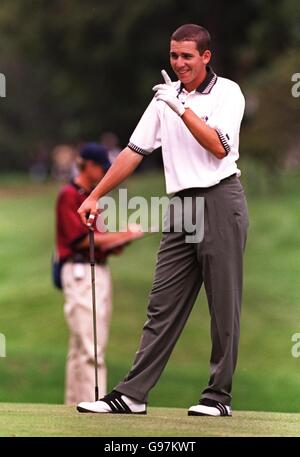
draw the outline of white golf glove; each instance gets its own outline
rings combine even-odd
[[[173,111],[181,117],[185,111],[184,105],[182,103],[177,97],[178,93],[173,85],[171,80],[166,71],[162,69],[161,73],[164,79],[165,84],[159,84],[153,87],[153,91],[156,92],[155,96],[156,100],[160,100],[165,102]]]

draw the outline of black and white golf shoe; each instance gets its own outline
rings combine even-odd
[[[94,402],[82,402],[77,405],[77,411],[87,413],[98,413],[121,414],[147,414],[146,404],[138,402],[132,398],[128,397],[117,391],[113,390],[113,391],[99,400]]]
[[[232,411],[231,407],[220,402],[214,400],[203,398],[198,405],[193,406],[189,408],[188,413],[189,416],[213,416],[217,417],[224,416],[232,416]]]

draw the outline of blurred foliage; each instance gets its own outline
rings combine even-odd
[[[47,149],[59,142],[74,142],[87,139],[97,139],[103,130],[113,130],[120,136],[122,144],[126,143],[131,132],[152,95],[151,87],[160,80],[160,69],[168,66],[168,50],[170,34],[183,23],[191,22],[206,24],[214,37],[214,47],[219,50],[216,66],[232,75],[239,64],[234,56],[240,45],[236,43],[236,35],[243,42],[247,25],[253,16],[256,9],[254,3],[245,0],[231,2],[236,14],[221,1],[215,1],[213,7],[208,2],[195,2],[191,0],[112,0],[108,1],[90,0],[51,0],[2,0],[0,11],[0,71],[5,74],[7,81],[7,98],[1,100],[0,123],[1,167],[25,166],[30,154],[43,147]],[[229,48],[232,52],[226,52],[224,48]]]
[[[298,63],[297,48],[300,39],[299,22],[299,6],[296,0],[234,0],[229,3],[219,0],[208,2],[189,0],[84,0],[2,0],[0,10],[0,70],[7,78],[7,97],[0,100],[0,164],[2,168],[25,168],[33,156],[50,150],[57,143],[76,143],[83,140],[98,139],[102,131],[115,131],[124,145],[151,96],[151,87],[160,80],[160,68],[170,69],[168,63],[169,35],[181,24],[190,22],[202,24],[208,28],[213,38],[213,66],[218,73],[237,80],[252,98],[259,100],[258,108],[245,124],[244,150],[263,159],[280,155],[287,137],[293,141],[294,131],[290,131],[291,120],[297,111],[296,100],[290,98],[290,72],[296,72]],[[288,70],[283,56],[291,63]],[[276,130],[276,135],[270,135],[270,130]],[[284,120],[279,116],[286,110]]]
[[[269,170],[276,174],[283,168],[300,167],[300,137],[298,123],[300,112],[300,99],[292,96],[292,88],[295,83],[291,81],[292,75],[300,72],[300,57],[299,53],[300,35],[300,3],[295,0],[266,0],[261,3],[261,16],[249,29],[249,41],[242,51],[244,68],[252,71],[249,77],[244,76],[242,87],[246,96],[246,106],[245,127],[241,136],[241,150],[246,154],[256,158],[267,166]]]
[[[269,170],[276,174],[284,167],[300,167],[300,137],[298,124],[300,115],[300,98],[294,98],[291,93],[292,86],[291,77],[300,67],[300,58],[298,50],[292,49],[286,53],[280,56],[265,69],[256,74],[245,87],[246,96],[256,105],[254,112],[245,118],[245,127],[241,136],[241,149],[243,153],[254,157],[265,164]]]

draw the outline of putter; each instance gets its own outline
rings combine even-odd
[[[98,372],[97,349],[97,342],[96,309],[95,285],[95,251],[94,236],[94,232],[91,227],[89,230],[89,249],[90,259],[91,273],[92,295],[93,317],[93,323],[94,345],[94,350],[95,372],[95,402],[99,399],[98,376]]]

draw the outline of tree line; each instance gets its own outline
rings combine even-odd
[[[300,60],[298,50],[300,38],[300,4],[295,0],[241,0],[208,2],[188,0],[43,0],[2,0],[0,8],[0,71],[6,79],[6,97],[0,99],[0,169],[24,169],[39,149],[49,151],[58,143],[76,143],[88,140],[98,140],[102,131],[113,131],[119,136],[121,144],[125,145],[136,123],[152,96],[151,87],[161,80],[160,71],[163,67],[171,74],[168,59],[170,33],[184,23],[197,23],[206,27],[212,34],[213,58],[212,65],[217,73],[236,80],[242,87],[248,100],[242,144],[244,151],[271,166],[280,163],[282,156],[294,147],[299,137],[296,118],[299,114],[299,103],[290,95],[291,75],[300,69]]]

